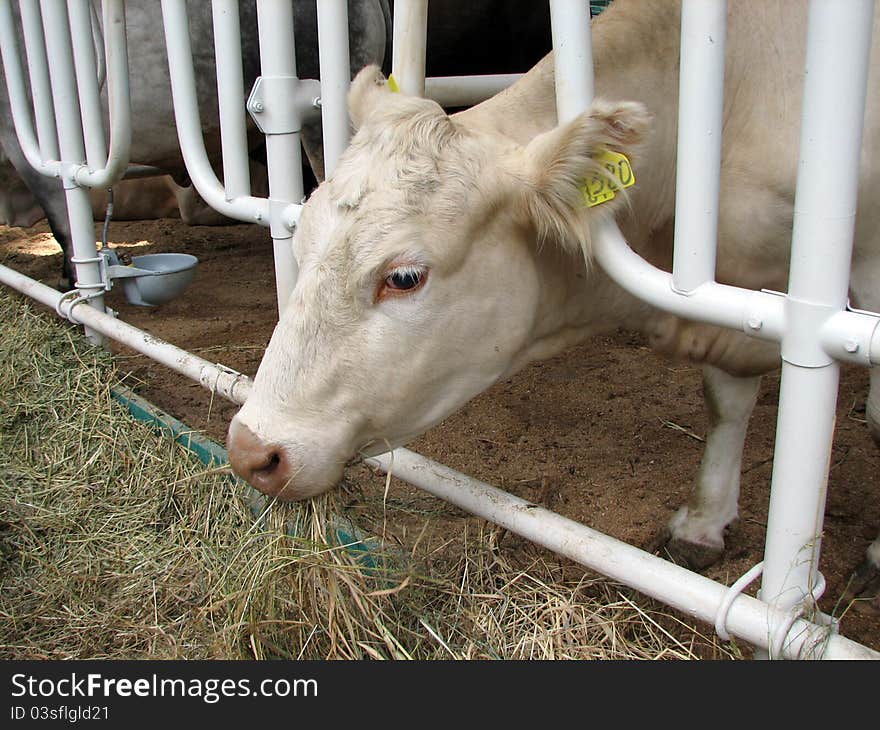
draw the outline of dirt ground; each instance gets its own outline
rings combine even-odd
[[[636,333],[617,332],[535,365],[490,389],[444,423],[409,446],[416,451],[637,546],[650,545],[660,529],[685,500],[697,470],[706,428],[698,369],[657,358]],[[107,302],[129,322],[205,358],[253,376],[277,318],[271,246],[266,230],[251,226],[189,227],[174,219],[110,225],[110,244],[133,254],[172,251],[192,253],[201,259],[194,282],[180,299],[152,310],[128,305],[119,286],[108,295]],[[821,567],[828,584],[821,609],[841,618],[841,633],[880,651],[880,618],[857,615],[839,601],[849,575],[880,528],[880,458],[865,427],[866,371],[847,367],[843,372],[825,518]],[[726,557],[705,574],[728,585],[762,558],[772,462],[779,375],[766,376],[751,425],[743,461],[743,485],[739,522],[729,533]],[[139,393],[183,421],[222,442],[235,406],[212,398],[199,386],[131,352],[121,352],[123,369],[132,373]],[[50,284],[57,283],[61,257],[44,221],[29,229],[0,228],[0,262]],[[432,514],[435,537],[461,532],[465,514],[395,479],[387,499],[401,518],[387,527],[404,544],[412,535],[411,513]],[[363,466],[350,467],[343,485],[348,503],[356,510],[359,502],[382,497],[386,480]],[[505,547],[527,547],[517,536],[506,535]]]

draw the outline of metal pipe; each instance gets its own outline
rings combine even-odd
[[[615,222],[607,221],[597,225],[592,240],[593,255],[603,270],[619,285],[633,295],[657,308],[684,318],[735,329],[757,338],[781,343],[784,335],[787,312],[791,305],[782,294],[754,291],[712,282],[705,283],[685,296],[673,290],[672,275],[653,266],[631,250]],[[826,308],[813,313],[818,316],[812,324],[820,329],[818,346],[828,357],[817,355],[824,362],[831,358],[866,367],[880,364],[880,317],[876,313],[838,310]]]
[[[568,122],[589,108],[594,94],[594,84],[589,4],[578,0],[550,0],[551,28],[554,51],[555,86],[557,114],[559,123]]]
[[[615,221],[603,221],[597,225],[592,238],[592,248],[594,256],[602,268],[615,282],[638,298],[658,308],[685,318],[740,330],[754,337],[780,342],[782,338],[785,325],[785,299],[781,296],[766,292],[753,291],[712,282],[705,283],[684,297],[673,289],[672,275],[651,265],[630,249]]]
[[[675,291],[688,294],[706,282],[714,281],[718,219],[722,139],[727,0],[685,0],[682,7],[676,183],[676,205],[672,285]]]
[[[521,78],[523,74],[499,74],[495,75],[434,77],[426,78],[424,96],[433,100],[444,107],[468,107],[483,101],[493,96],[512,85]]]
[[[212,6],[221,143],[224,187],[227,200],[240,196],[249,196],[251,192],[245,107],[243,103],[244,97],[241,38],[238,0],[213,0]]]
[[[200,383],[204,387],[236,403],[243,403],[252,384],[247,377],[220,365],[212,363],[115,318],[111,315],[86,306],[80,306],[64,294],[0,264],[0,282],[30,297],[55,310],[58,314],[123,344],[181,374]]]
[[[40,6],[36,0],[21,0],[19,4],[35,120],[41,161],[60,160],[58,135],[54,113],[48,62]],[[14,33],[14,23],[9,30]]]
[[[391,453],[369,458],[366,463],[380,468],[471,513],[500,525],[525,538],[611,578],[620,581],[689,615],[712,624],[720,608],[726,604],[727,587],[707,578],[484,483],[464,475],[405,449],[397,449]],[[783,656],[790,658],[880,658],[880,654],[822,627],[798,618],[791,623],[786,611],[741,594],[731,602],[725,625],[728,631],[756,646],[769,647],[772,639],[783,645]],[[791,638],[787,643],[768,631],[769,626],[791,627],[785,634]]]
[[[87,164],[94,169],[103,168],[107,162],[107,146],[97,73],[97,62],[92,34],[91,13],[91,2],[87,0],[68,0],[67,4],[70,23],[71,39],[84,138]]]
[[[425,96],[425,70],[427,21],[428,9],[427,0],[407,0],[407,2],[399,2],[394,6],[392,45],[392,73],[402,93],[414,96]]]
[[[343,0],[318,0],[317,5],[318,42],[320,69],[322,125],[323,135],[324,178],[329,178],[339,158],[349,143],[349,121],[347,103],[347,94],[350,84],[350,64],[347,3]]]
[[[76,179],[79,184],[91,187],[107,188],[114,184],[125,174],[130,157],[132,126],[127,44],[124,0],[104,0],[103,9],[107,87],[110,127],[110,147],[105,164],[101,167],[81,167],[76,172]],[[91,74],[97,74],[97,70],[92,67]]]
[[[2,57],[11,115],[21,149],[26,159],[35,169],[44,174],[57,175],[58,161],[48,165],[44,162],[35,131],[30,106],[30,99],[24,84],[24,74],[18,51],[14,20],[10,0],[0,0],[0,53]]]
[[[175,0],[162,0],[162,10],[173,101],[181,152],[192,183],[206,203],[211,207],[227,216],[247,222],[266,223],[269,219],[269,204],[267,200],[250,196],[239,196],[227,201],[225,189],[218,180],[206,153],[200,118],[186,8],[186,4]]]
[[[862,139],[874,9],[873,0],[848,0],[830,5],[820,0],[810,0],[801,135],[785,332],[782,342],[783,367],[761,596],[767,601],[786,609],[804,602],[816,580],[837,395],[839,366],[822,348],[821,329],[829,314],[846,308],[856,211]],[[820,178],[830,167],[852,172],[842,177],[831,200]]]
[[[75,76],[69,24],[66,7],[60,3],[41,0],[41,12],[51,87],[51,101],[57,126],[60,159],[66,163],[83,164],[85,160],[83,136]],[[38,109],[38,120],[41,115]]]
[[[276,286],[279,316],[283,313],[295,285],[299,267],[293,255],[292,229],[288,226],[285,211],[289,204],[302,202],[304,191],[301,173],[302,161],[299,119],[282,115],[282,122],[278,129],[265,130],[269,189],[273,203],[270,210],[270,232],[273,242]],[[257,14],[260,48],[261,75],[265,79],[279,79],[295,88],[297,81],[293,19],[293,10],[290,2],[283,0],[264,0],[257,5]]]
[[[88,192],[77,183],[73,176],[76,168],[84,164],[85,158],[82,127],[73,66],[73,56],[67,11],[64,5],[53,0],[41,0],[42,19],[45,37],[54,112],[58,130],[60,157],[63,162],[62,179],[67,206],[72,250],[70,260],[74,265],[77,289],[88,292],[88,304],[101,312],[104,308],[104,289],[97,251],[92,209]],[[94,330],[86,328],[86,336],[96,344],[103,344],[103,337]]]

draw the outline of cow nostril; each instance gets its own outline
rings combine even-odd
[[[253,470],[256,477],[258,475],[267,477],[272,475],[278,468],[281,463],[281,458],[278,452],[273,452],[262,466],[258,467]]]

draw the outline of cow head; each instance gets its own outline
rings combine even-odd
[[[432,101],[391,93],[377,68],[367,67],[353,81],[349,102],[356,134],[331,177],[315,191],[305,205],[292,243],[300,274],[284,314],[273,333],[246,403],[230,424],[228,444],[232,468],[259,489],[280,499],[306,499],[335,486],[352,457],[384,452],[422,434],[492,384],[534,359],[542,294],[541,249],[559,244],[575,249],[583,268],[583,252],[589,245],[590,212],[585,209],[578,186],[597,165],[593,157],[601,147],[626,151],[640,140],[647,114],[637,104],[600,104],[571,123],[539,136],[523,148],[502,136],[466,128]]]

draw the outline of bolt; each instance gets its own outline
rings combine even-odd
[[[859,350],[859,344],[854,340],[848,340],[844,345],[844,349],[849,353],[854,354]]]
[[[748,327],[753,330],[760,330],[763,324],[761,320],[757,317],[751,317],[747,322]]]
[[[262,102],[257,101],[252,104],[251,109],[252,113],[262,113],[265,107]]]

